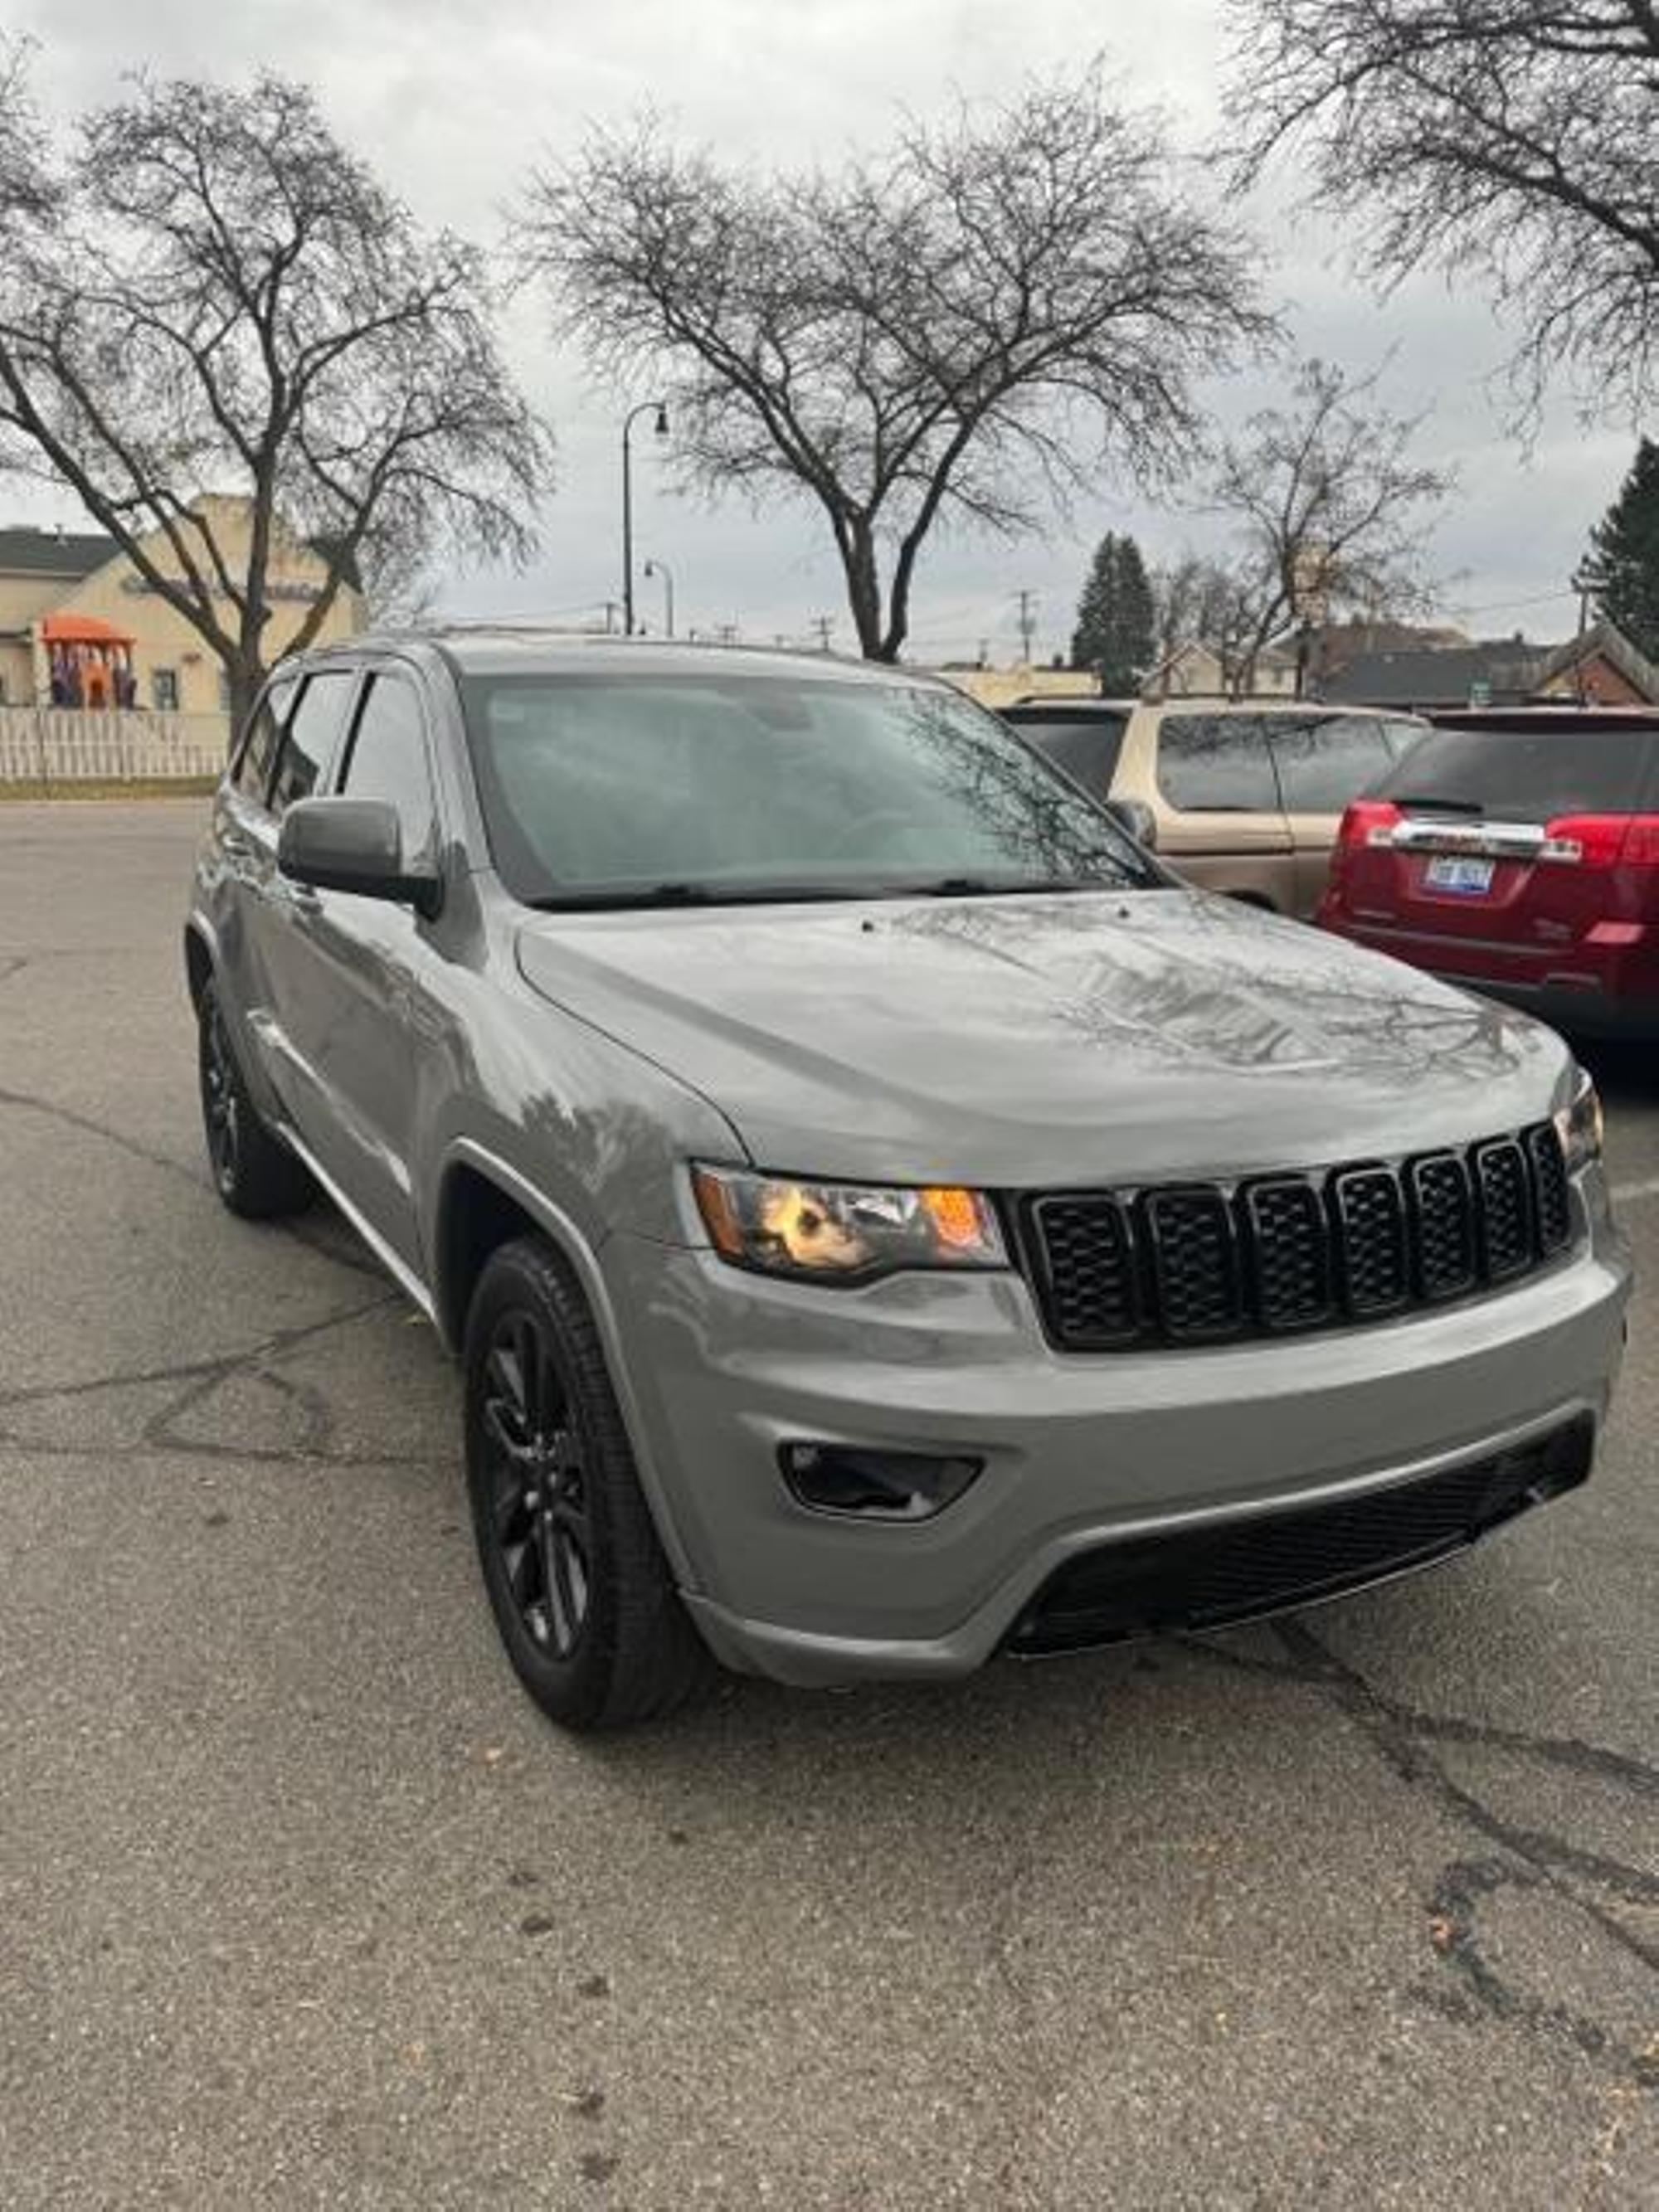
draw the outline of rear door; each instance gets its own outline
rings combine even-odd
[[[327,1122],[325,1077],[316,1063],[313,1023],[309,1007],[310,963],[304,951],[302,931],[317,903],[318,893],[281,877],[275,862],[281,818],[288,805],[323,788],[345,724],[359,672],[349,665],[321,668],[306,675],[282,731],[270,781],[257,872],[257,896],[250,902],[252,957],[258,976],[256,1022],[262,1051],[285,1114],[313,1151]]]
[[[228,986],[224,994],[226,1015],[234,1026],[239,1050],[268,1079],[261,1020],[269,1006],[270,990],[258,917],[273,864],[276,831],[269,805],[270,785],[286,720],[294,704],[298,678],[280,670],[268,681],[215,799],[212,836],[208,846],[213,872],[203,886],[215,921],[217,963]]]
[[[1625,878],[1610,862],[1622,840],[1625,820],[1654,804],[1653,736],[1643,728],[1517,725],[1437,730],[1413,750],[1378,790],[1401,814],[1383,846],[1370,852],[1348,896],[1351,910],[1373,942],[1396,934],[1407,957],[1450,975],[1534,986],[1571,972],[1573,951],[1609,915]]]
[[[1295,907],[1294,859],[1269,739],[1269,718],[1249,713],[1182,710],[1163,714],[1155,733],[1158,849],[1183,875],[1206,889],[1255,898],[1282,912]]]
[[[1295,912],[1304,919],[1312,916],[1325,888],[1332,854],[1346,806],[1387,777],[1410,744],[1424,735],[1425,725],[1413,720],[1351,714],[1328,714],[1276,718],[1270,726],[1270,739],[1295,860]]]

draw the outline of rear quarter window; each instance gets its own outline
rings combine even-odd
[[[1540,823],[1571,813],[1632,813],[1650,803],[1652,736],[1643,730],[1535,730],[1495,727],[1478,731],[1435,730],[1425,735],[1378,788],[1379,795],[1403,803],[1414,799],[1472,809],[1490,817]]]
[[[1127,717],[1103,714],[1084,718],[1009,717],[1018,733],[1075,781],[1097,796],[1108,796],[1116,769]]]
[[[1164,717],[1158,730],[1157,780],[1164,799],[1177,811],[1280,811],[1279,785],[1270,750],[1268,718],[1248,714],[1177,714]]]

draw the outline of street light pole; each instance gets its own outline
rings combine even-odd
[[[665,403],[659,400],[637,404],[625,416],[622,434],[622,482],[624,637],[635,635],[631,495],[631,460],[630,439],[633,424],[641,415],[655,413],[654,433],[659,438],[667,436],[669,426]]]
[[[674,613],[675,589],[672,574],[667,565],[659,560],[647,559],[644,564],[644,574],[648,577],[659,576],[663,582],[665,605],[665,635],[672,640],[675,635],[675,617]]]

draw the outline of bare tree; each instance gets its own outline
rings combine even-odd
[[[1659,8],[1645,0],[1229,0],[1239,40],[1231,117],[1244,124],[1247,181],[1282,149],[1313,179],[1312,199],[1343,216],[1372,216],[1356,248],[1365,267],[1394,278],[1424,264],[1480,276],[1515,317],[1522,337],[1517,366],[1534,398],[1547,374],[1565,369],[1591,398],[1640,404],[1650,392],[1659,311]]]
[[[525,264],[550,280],[561,330],[580,337],[602,373],[668,387],[686,480],[706,489],[802,495],[821,508],[833,537],[861,651],[893,660],[905,643],[916,562],[933,529],[951,520],[1014,533],[1115,458],[1150,478],[1188,459],[1196,428],[1194,381],[1267,333],[1244,246],[1183,192],[1157,123],[1113,106],[1097,69],[1065,86],[1030,88],[1005,108],[958,109],[942,125],[905,124],[890,150],[830,175],[758,176],[665,143],[653,118],[620,135],[600,131],[571,160],[532,181],[520,228]]]
[[[1311,360],[1297,371],[1289,404],[1255,414],[1240,438],[1222,446],[1205,494],[1206,508],[1233,526],[1234,550],[1220,568],[1209,617],[1222,634],[1208,640],[1220,654],[1229,690],[1249,689],[1265,647],[1293,628],[1323,622],[1339,611],[1359,610],[1374,617],[1417,611],[1429,597],[1421,567],[1434,509],[1452,487],[1452,477],[1413,459],[1411,449],[1422,420],[1395,416],[1375,403],[1375,380],[1351,382],[1340,369]]]
[[[286,531],[307,536],[324,559],[324,576],[292,642],[310,643],[343,592],[385,567],[402,573],[442,542],[482,556],[525,556],[534,544],[532,516],[547,477],[550,440],[512,386],[493,338],[481,256],[448,234],[428,234],[329,131],[309,91],[269,75],[242,92],[193,82],[137,82],[125,100],[83,118],[75,152],[60,165],[21,150],[41,145],[14,58],[0,84],[0,443],[14,461],[73,491],[152,589],[191,623],[222,666],[234,709],[244,708],[264,672],[273,563]],[[248,531],[231,535],[201,495],[225,489],[245,495]]]
[[[1186,645],[1200,645],[1214,653],[1224,670],[1236,663],[1243,639],[1250,627],[1250,612],[1237,577],[1218,560],[1187,551],[1170,565],[1155,571],[1152,578],[1158,663],[1161,670]]]

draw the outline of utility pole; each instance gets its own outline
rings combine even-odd
[[[1022,661],[1028,668],[1031,664],[1031,655],[1036,623],[1035,609],[1036,594],[1029,589],[1021,588],[1017,595],[1019,605],[1018,626],[1022,644]]]
[[[717,635],[720,642],[729,645],[736,642],[738,638],[738,629],[735,623],[721,623],[718,628]]]
[[[820,615],[813,618],[811,626],[817,635],[819,651],[827,653],[830,651],[830,636],[833,617],[828,615]]]

